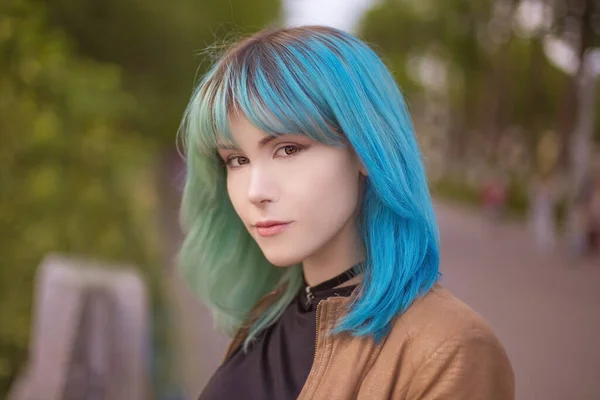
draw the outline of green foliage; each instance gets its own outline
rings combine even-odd
[[[430,185],[430,189],[434,197],[446,201],[478,208],[482,207],[482,191],[480,187],[468,183],[462,179],[446,176],[437,180]],[[529,204],[527,183],[514,177],[510,177],[506,188],[505,217],[521,220],[525,219],[527,216]],[[567,216],[567,197],[562,197],[557,200],[554,210],[554,218],[558,231],[564,230]]]
[[[160,196],[155,185],[159,150],[174,147],[176,130],[197,76],[207,66],[205,48],[263,27],[265,21],[275,22],[279,12],[278,0],[246,2],[242,0],[178,0],[174,2],[118,0],[97,1],[93,0],[7,0],[0,4],[0,256],[0,399],[25,360],[29,338],[35,273],[41,259],[49,252],[64,252],[138,265],[151,286],[155,309],[155,331],[160,351],[170,336],[169,314],[161,295],[163,239],[157,232],[157,213]],[[168,353],[159,353],[156,375],[168,384],[177,372]]]
[[[49,17],[53,25],[65,31],[75,42],[78,54],[100,61],[119,65],[123,72],[123,82],[125,90],[133,95],[137,103],[136,113],[130,121],[144,135],[147,142],[153,141],[162,147],[174,145],[174,136],[193,88],[195,78],[202,73],[208,65],[205,50],[261,28],[267,23],[278,23],[280,0],[226,0],[178,0],[167,2],[156,0],[141,1],[123,0],[36,0],[48,3]]]
[[[495,143],[503,132],[517,126],[524,132],[523,141],[532,152],[539,137],[545,130],[572,131],[564,122],[565,114],[562,109],[572,106],[565,100],[566,89],[572,78],[556,68],[547,58],[542,47],[543,33],[524,35],[515,27],[515,21],[511,15],[518,2],[503,2],[468,0],[426,0],[417,2],[406,0],[383,0],[367,13],[362,21],[360,29],[361,36],[374,45],[389,63],[399,83],[409,97],[419,91],[429,91],[429,88],[409,73],[415,57],[432,56],[442,64],[447,74],[447,89],[445,93],[451,116],[449,130],[451,149],[468,147],[469,143],[481,140],[473,135],[483,136]],[[587,29],[588,45],[599,43],[600,35]],[[557,11],[565,13],[580,2],[566,2],[567,8],[558,7]],[[592,12],[590,8],[586,18],[597,18],[600,14],[600,8]],[[564,20],[557,14],[557,25],[565,24]],[[462,152],[451,154],[454,158],[462,157]],[[600,124],[596,132],[600,135]],[[600,112],[596,119],[600,122]]]
[[[140,266],[147,279],[154,280],[158,247],[152,228],[153,193],[150,184],[152,177],[145,172],[150,161],[139,136],[125,128],[124,122],[133,113],[135,102],[121,88],[121,74],[119,68],[75,57],[65,36],[45,25],[43,8],[27,0],[10,0],[3,3],[0,15],[0,354],[0,394],[5,393],[11,380],[22,366],[29,340],[35,271],[42,258],[49,252],[66,252],[109,260],[130,261]]]
[[[395,71],[405,71],[411,58],[429,53],[447,62],[449,67],[454,74],[449,81],[451,94],[455,99],[455,103],[462,102],[465,96],[473,92],[472,87],[477,85],[482,72],[489,63],[486,54],[478,48],[478,35],[485,20],[482,16],[489,15],[490,3],[466,0],[440,1],[430,0],[419,2],[387,0],[381,2],[368,12],[361,24],[361,36],[381,49],[384,56],[392,63],[391,68]],[[419,86],[418,82],[403,79],[398,82],[402,87]],[[400,72],[396,73],[406,79],[409,74]]]
[[[437,180],[432,184],[430,189],[433,196],[448,201],[475,206],[479,206],[481,203],[481,191],[475,187],[466,183],[464,180],[457,179],[449,177],[444,177]]]
[[[520,180],[515,177],[511,177],[508,181],[506,188],[506,209],[509,214],[516,217],[522,218],[526,217],[529,206],[529,192],[527,187],[527,183]]]

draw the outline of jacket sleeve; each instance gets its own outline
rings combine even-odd
[[[513,400],[515,395],[513,370],[503,347],[491,330],[473,328],[455,334],[443,342],[437,349],[432,352],[416,370],[408,389],[406,400],[431,400],[435,399],[454,400]]]

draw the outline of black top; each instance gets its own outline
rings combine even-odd
[[[290,304],[279,319],[262,333],[252,344],[245,354],[240,347],[233,352],[218,369],[210,380],[198,400],[257,400],[272,399],[281,400],[297,398],[308,377],[313,361],[316,343],[316,306],[318,302],[332,296],[349,296],[356,285],[315,292],[311,306],[307,304],[306,294],[303,289]]]

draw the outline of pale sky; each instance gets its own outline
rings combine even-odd
[[[287,25],[294,26],[312,24],[326,25],[353,32],[362,15],[376,0],[284,0],[284,7],[286,17]]]

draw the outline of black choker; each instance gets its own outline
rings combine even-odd
[[[347,270],[336,276],[330,279],[312,287],[305,282],[306,304],[307,307],[311,305],[316,293],[332,289],[350,280],[358,274],[359,272],[357,267],[363,264],[363,262],[356,264]]]

